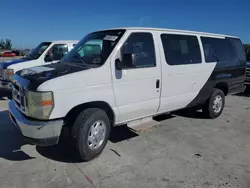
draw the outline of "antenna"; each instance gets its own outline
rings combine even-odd
[[[140,23],[140,27],[141,27],[143,23],[143,19],[144,20],[148,18],[151,18],[151,16],[145,16],[139,19]]]

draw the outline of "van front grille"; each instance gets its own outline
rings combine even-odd
[[[26,93],[27,93],[23,87],[22,87],[17,83],[12,83],[12,93],[13,99],[17,108],[21,111],[20,112],[24,113],[26,116],[28,112],[27,103],[27,98]]]

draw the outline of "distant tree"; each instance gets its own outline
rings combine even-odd
[[[5,42],[5,48],[9,50],[13,49],[12,48],[12,41],[10,39],[6,39]]]
[[[4,39],[6,40],[1,39],[0,42],[0,49],[2,49],[11,50],[12,48],[12,41],[9,39]]]
[[[5,47],[5,43],[3,39],[1,39],[0,42],[0,49],[4,49]]]

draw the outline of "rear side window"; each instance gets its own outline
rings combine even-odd
[[[123,45],[121,49],[121,55],[123,55],[125,53],[130,53],[135,54],[136,58],[136,67],[139,68],[148,67],[152,67],[156,66],[156,61],[154,44],[152,34],[150,33],[132,33]]]
[[[205,55],[205,58],[206,62],[219,62],[228,61],[232,62],[229,64],[234,65],[240,61],[244,61],[245,57],[244,56],[244,52],[243,47],[240,41],[241,40],[225,38],[225,39],[212,38],[208,37],[201,37],[201,40],[202,42]]]
[[[202,62],[201,57],[201,53],[199,44],[198,40],[196,36],[181,35],[169,34],[162,34],[161,37],[162,42],[164,50],[165,57],[168,64],[171,65],[180,65],[197,64]]]
[[[236,58],[238,59],[236,60],[242,61],[246,61],[246,59],[245,50],[243,45],[240,39],[232,38],[228,38],[228,41],[229,39],[234,49]]]

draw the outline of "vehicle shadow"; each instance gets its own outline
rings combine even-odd
[[[73,150],[72,149],[72,145],[70,145],[70,141],[66,139],[58,144],[59,145],[48,147],[44,147],[36,146],[36,149],[39,154],[49,159],[56,161],[68,163],[77,163],[81,162],[75,154]],[[139,136],[139,134],[132,129],[125,125],[123,126],[114,127],[112,130],[109,141],[113,143],[118,143]],[[153,118],[154,120],[159,122],[180,116],[195,117],[195,115],[188,115],[182,112],[179,112],[179,111],[174,114],[164,114],[157,116]],[[198,113],[199,119],[202,116]],[[67,135],[68,139],[69,135]]]
[[[176,116],[176,115],[168,113],[164,114],[163,114],[153,117],[153,121],[154,120],[158,122],[164,121],[170,119],[177,117]]]
[[[69,163],[77,163],[81,162],[75,154],[73,150],[68,146],[59,145],[55,145],[55,146],[46,147],[36,146],[36,151],[41,155],[49,159],[60,162]]]
[[[39,154],[49,159],[61,162],[70,163],[77,163],[81,162],[75,153],[72,148],[72,145],[70,145],[70,140],[68,140],[66,139],[70,136],[68,135],[67,134],[68,137],[63,139],[58,145],[49,147],[44,147],[36,146],[36,149]],[[126,126],[120,126],[113,128],[111,133],[109,141],[113,143],[115,143],[122,142],[122,141],[130,139],[134,137],[139,136],[137,133],[128,127]]]
[[[21,150],[21,148],[24,144],[24,143],[20,134],[14,127],[12,124],[11,120],[9,118],[8,111],[0,111],[0,158],[1,158],[12,161],[22,161],[32,159],[32,157],[31,157]]]
[[[139,136],[139,134],[137,134],[134,130],[130,128],[125,125],[121,125],[123,126],[118,126],[113,128],[111,133],[110,138],[109,140],[113,143],[116,143],[124,141],[135,137]]]
[[[206,117],[202,111],[198,110],[196,110],[191,108],[189,109],[184,109],[173,112],[173,116],[174,115],[187,118],[198,119],[208,119],[208,117]]]

